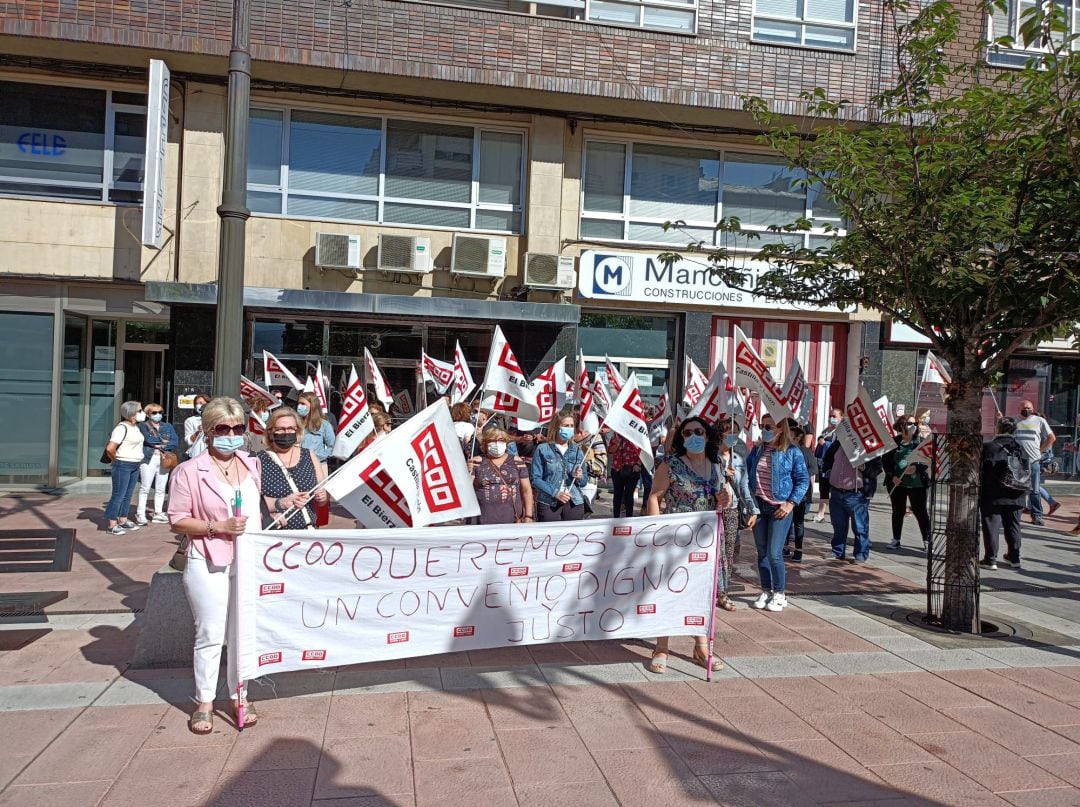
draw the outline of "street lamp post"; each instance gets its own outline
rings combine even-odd
[[[215,353],[214,358],[214,389],[216,394],[239,397],[243,342],[243,302],[246,222],[250,215],[246,202],[247,156],[251,68],[250,45],[250,0],[233,0],[232,43],[230,52],[222,200],[217,210],[221,223],[220,231]]]

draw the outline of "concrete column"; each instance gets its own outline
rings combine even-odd
[[[712,316],[711,312],[688,311],[684,318],[684,351],[707,376],[711,375],[710,356],[710,343],[712,331]],[[679,389],[672,389],[671,393],[675,401],[681,400],[682,394],[682,384],[685,370],[684,363],[684,357],[680,355],[676,357],[675,365],[676,369],[676,377],[674,386]]]
[[[526,215],[527,249],[531,252],[559,254],[561,245],[561,225],[562,193],[566,123],[563,119],[544,116],[534,116],[530,138],[527,204]]]

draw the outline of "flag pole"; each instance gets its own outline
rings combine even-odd
[[[346,461],[324,479],[309,490],[304,492],[310,496],[315,493],[324,488],[328,483],[332,479],[348,465],[350,461]],[[285,524],[291,516],[307,505],[300,506],[295,506],[277,516],[272,518],[271,523],[264,529],[269,530],[279,523]]]
[[[721,554],[721,537],[727,538],[723,531],[723,521],[719,511],[715,513],[717,521],[716,534],[716,540],[714,544],[716,555],[712,592],[709,604],[711,615],[708,637],[706,672],[706,682],[712,682],[712,666],[714,654],[714,646],[716,622],[716,600],[718,588],[718,580],[720,572]]]

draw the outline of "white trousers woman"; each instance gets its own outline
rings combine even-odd
[[[144,461],[139,467],[140,483],[136,516],[136,521],[141,524],[146,522],[146,509],[151,485],[154,489],[154,521],[160,523],[168,523],[168,518],[165,512],[164,503],[169,477],[169,471],[160,471],[161,452],[154,451],[149,460]]]

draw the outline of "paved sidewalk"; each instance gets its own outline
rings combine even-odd
[[[1050,519],[1051,529],[1027,529],[1023,571],[986,572],[983,617],[1005,628],[995,638],[959,637],[924,629],[907,618],[924,607],[925,566],[911,522],[899,553],[877,539],[869,565],[827,563],[825,525],[809,523],[807,561],[790,565],[792,606],[780,615],[742,609],[718,613],[717,648],[727,667],[711,684],[689,660],[691,640],[672,641],[675,657],[666,676],[651,675],[642,665],[652,648],[647,642],[591,642],[482,651],[277,676],[252,683],[260,725],[238,734],[221,710],[212,736],[196,738],[185,729],[192,683],[190,669],[129,670],[148,580],[175,547],[165,527],[153,525],[118,540],[93,528],[101,497],[0,497],[0,528],[77,527],[78,541],[71,573],[0,574],[0,594],[49,590],[69,592],[43,616],[0,618],[0,732],[16,741],[0,761],[0,805],[417,805],[794,805],[1080,805],[1080,541],[1062,534],[1073,519]],[[757,595],[752,547],[744,547],[738,565],[744,604]],[[872,536],[887,539],[887,507],[883,500],[872,507]]]

